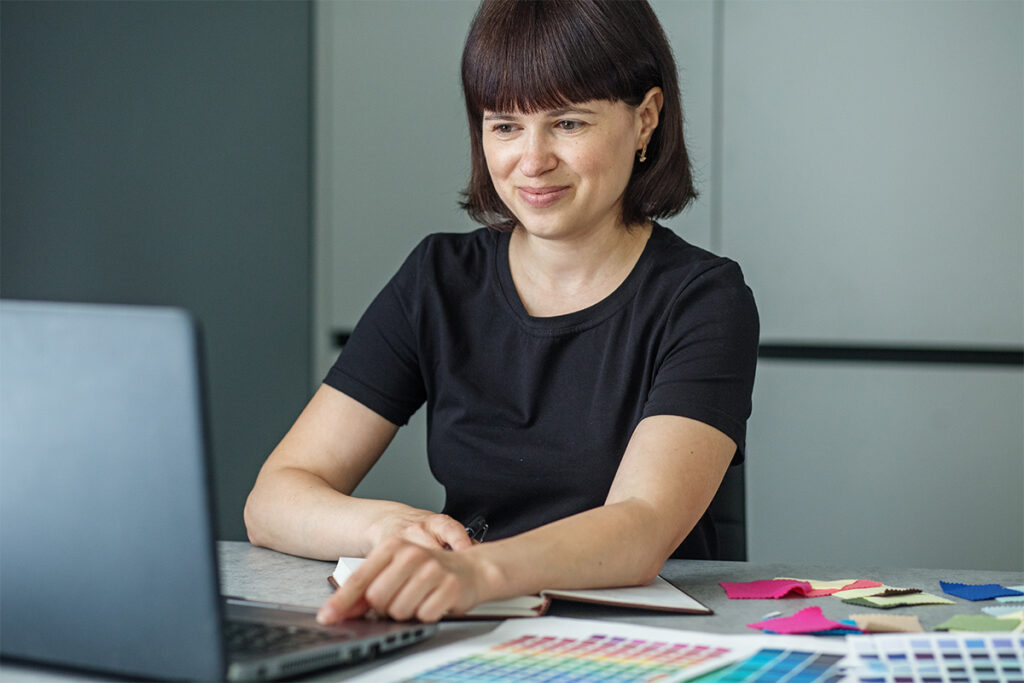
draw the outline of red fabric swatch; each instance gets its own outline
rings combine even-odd
[[[820,607],[815,606],[803,609],[790,617],[781,617],[748,624],[749,627],[761,630],[766,630],[779,634],[803,634],[835,630],[848,630],[854,633],[860,629],[831,620],[824,616]]]
[[[792,593],[798,597],[806,597],[812,590],[810,583],[805,581],[787,580],[760,580],[748,582],[720,582],[730,599],[776,599],[784,597]]]

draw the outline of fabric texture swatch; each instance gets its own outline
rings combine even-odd
[[[832,595],[838,591],[878,587],[883,586],[879,582],[861,579],[855,580],[850,579],[827,581],[789,577],[778,577],[773,580],[783,580],[807,582],[811,587],[811,591],[806,594],[806,597],[819,597]]]
[[[1009,586],[1011,590],[1019,591],[1021,595],[999,597],[995,599],[1001,603],[1024,603],[1024,585]]]
[[[913,615],[892,615],[881,613],[879,614],[861,614],[851,615],[851,618],[864,633],[918,633],[924,630],[918,617]]]
[[[795,580],[759,580],[747,582],[720,582],[730,599],[777,599],[785,597],[791,594],[798,597],[805,597],[813,590],[808,582]]]
[[[880,585],[875,587],[861,588],[848,588],[833,594],[833,596],[841,600],[846,601],[850,599],[873,596],[880,597],[889,597],[917,593],[921,593],[921,589],[909,587],[895,587],[884,585]]]
[[[988,600],[1001,597],[1019,597],[1023,595],[1020,591],[1007,588],[998,584],[968,584],[940,581],[940,586],[945,593],[964,599],[972,601]]]
[[[868,596],[856,598],[848,598],[843,600],[844,603],[881,609],[888,609],[905,606],[955,604],[947,599],[927,593],[918,592],[916,593],[888,596]]]
[[[748,624],[749,627],[775,634],[819,634],[835,632],[845,634],[857,632],[858,628],[854,625],[846,624],[829,619],[825,617],[820,607],[814,606],[800,610],[790,617],[781,617]]]
[[[1009,604],[986,607],[982,607],[982,612],[987,615],[999,618],[1016,618],[1024,620],[1024,606],[1018,605]]]
[[[1022,623],[1018,620],[993,617],[985,615],[956,615],[940,625],[936,626],[935,631],[962,631],[977,632],[1000,631],[1013,631]]]

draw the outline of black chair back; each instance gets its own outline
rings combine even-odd
[[[745,484],[744,465],[730,466],[708,509],[715,523],[718,540],[718,560],[746,561],[747,557]]]

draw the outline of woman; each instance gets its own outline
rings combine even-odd
[[[754,373],[758,330],[756,308],[737,265],[690,245],[651,219],[676,214],[695,197],[685,146],[675,64],[662,30],[647,2],[484,0],[470,29],[463,56],[462,76],[472,143],[472,173],[463,208],[487,227],[471,233],[431,235],[418,246],[364,315],[325,381],[262,469],[245,508],[251,542],[311,558],[368,557],[319,612],[322,623],[334,623],[373,610],[397,619],[437,620],[447,613],[463,613],[480,602],[556,588],[586,588],[651,582],[668,557],[712,557],[714,528],[704,513],[730,463],[741,459]],[[350,494],[406,420],[426,401],[428,414],[428,451],[432,471],[446,489],[446,506],[440,514],[393,502],[352,498]],[[465,526],[475,518],[488,524],[486,543],[471,540]]]

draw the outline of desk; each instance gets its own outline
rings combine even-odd
[[[689,594],[715,611],[713,615],[673,615],[555,602],[550,612],[551,616],[617,620],[653,626],[727,634],[754,634],[745,624],[759,620],[767,613],[778,610],[788,615],[806,606],[819,605],[827,617],[838,621],[854,613],[872,612],[871,608],[848,605],[829,597],[774,600],[728,600],[718,581],[745,581],[787,576],[825,580],[867,578],[898,586],[912,586],[941,596],[940,579],[974,584],[997,583],[1004,585],[1024,585],[1024,572],[1000,571],[828,567],[801,565],[672,560],[665,565],[662,575],[684,587]],[[334,563],[304,559],[254,547],[244,542],[219,542],[219,550],[222,591],[228,595],[318,607],[332,592],[325,578],[334,570]],[[446,622],[434,638],[393,655],[355,667],[321,673],[308,680],[340,680],[371,669],[390,659],[484,633],[498,622]],[[973,603],[951,597],[955,605],[925,606],[890,610],[886,613],[917,615],[927,631],[956,614],[981,614],[981,606],[994,603]],[[0,670],[0,679],[34,681],[68,680],[64,672],[58,676],[43,669],[5,665]],[[77,680],[103,680],[84,676]]]

